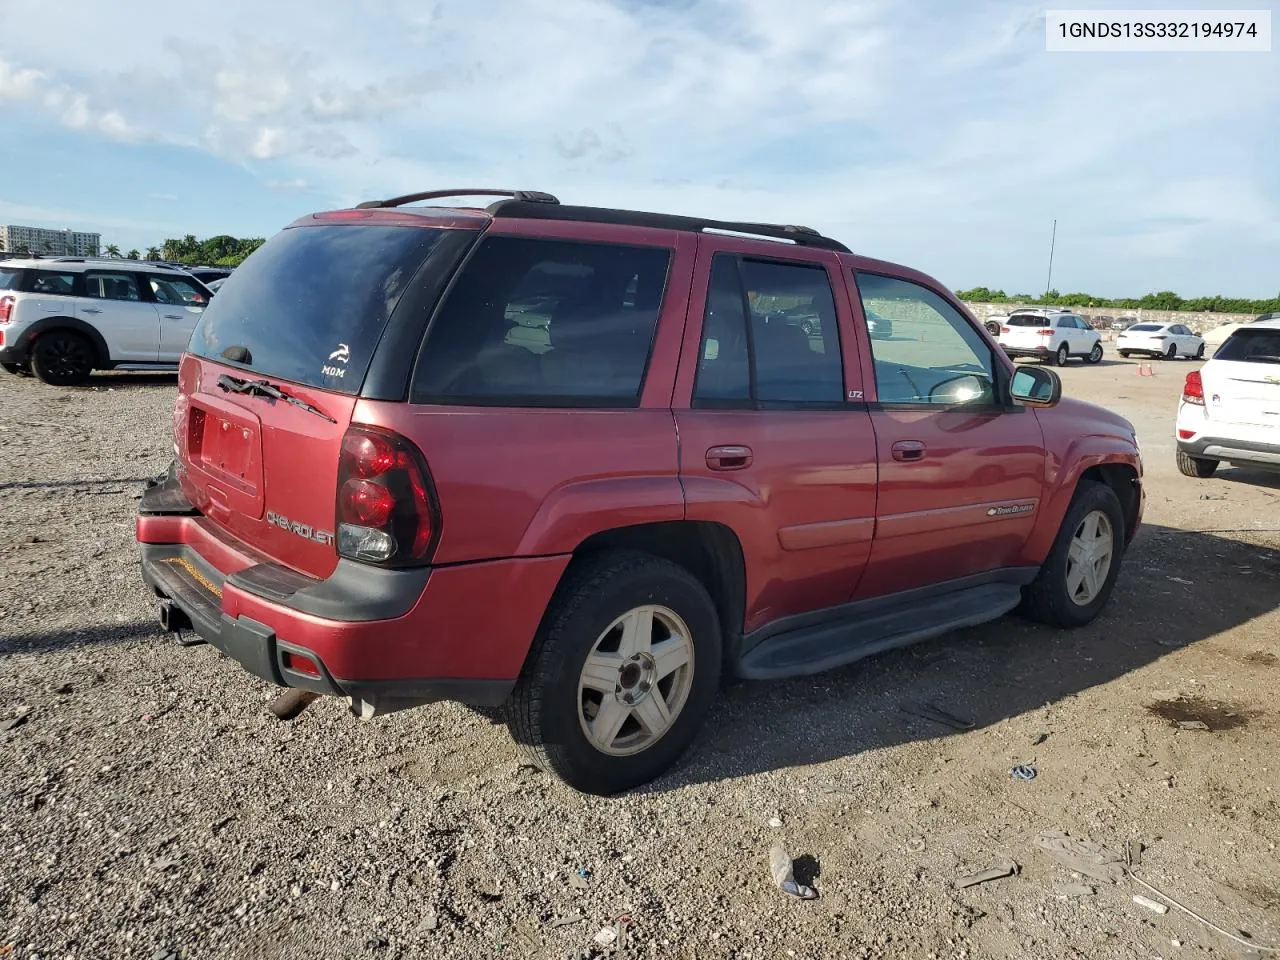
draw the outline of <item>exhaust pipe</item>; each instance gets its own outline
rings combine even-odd
[[[306,690],[291,688],[277,696],[269,705],[269,710],[279,719],[283,721],[292,720],[302,713],[321,694]]]

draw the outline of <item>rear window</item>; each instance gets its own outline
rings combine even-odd
[[[542,406],[633,406],[638,402],[667,279],[670,251],[665,248],[499,236],[483,239],[432,323],[414,381],[413,401]]]
[[[1006,322],[1008,326],[1025,327],[1039,327],[1049,325],[1049,320],[1044,317],[1036,315],[1011,315]]]
[[[1239,329],[1231,334],[1214,355],[1214,359],[1241,362],[1252,362],[1280,364],[1280,330],[1272,329]]]
[[[17,291],[20,287],[22,275],[21,271],[16,269],[0,269],[0,291]]]
[[[1130,332],[1156,332],[1161,330],[1163,326],[1156,324],[1136,324],[1129,327]]]
[[[234,281],[224,285],[205,310],[188,347],[193,354],[242,367],[264,375],[349,394],[358,393],[384,327],[413,276],[440,238],[442,231],[416,227],[333,225],[285,229],[253,253],[235,272]]]

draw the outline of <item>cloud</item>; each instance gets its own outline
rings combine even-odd
[[[163,193],[154,192],[149,194],[150,199],[166,202],[176,202],[180,199],[178,195],[170,193]]]
[[[299,191],[306,190],[309,186],[307,181],[301,178],[295,178],[284,180],[269,180],[265,181],[265,185],[269,188],[274,190],[289,191]]]
[[[0,101],[9,100],[25,100],[35,96],[45,75],[38,70],[16,67],[0,57]]]

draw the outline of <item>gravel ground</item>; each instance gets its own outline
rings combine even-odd
[[[1106,615],[1070,635],[1008,619],[813,679],[727,688],[691,755],[663,780],[621,799],[584,798],[519,762],[503,728],[466,709],[444,704],[361,723],[327,700],[286,724],[264,710],[272,692],[208,647],[182,648],[160,635],[136,569],[131,524],[141,481],[166,469],[173,377],[106,374],[78,391],[0,375],[0,728],[0,851],[0,958],[147,958],[672,957],[1257,957],[1280,942],[1280,754],[1274,691],[1280,680],[1280,478],[1229,470],[1209,482],[1183,479],[1172,469],[1172,416],[1185,363],[1158,365],[1156,377],[1135,377],[1136,363],[1066,369],[1067,391],[1103,402],[1136,421],[1148,463],[1149,515]],[[1074,875],[1036,847],[1037,833],[1056,829],[1118,849],[1133,838],[1147,846],[1136,874],[1256,948],[1244,948],[1175,909],[1161,916],[1133,902],[1137,881],[1101,882]],[[820,899],[803,903],[778,893],[768,875],[769,846],[782,840]],[[903,710],[927,702],[975,724],[960,732]],[[955,878],[1011,860],[1017,874],[959,890]],[[1010,778],[1013,764],[1035,765],[1034,781]],[[623,936],[609,946],[592,939],[606,926]]]

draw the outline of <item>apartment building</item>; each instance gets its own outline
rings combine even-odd
[[[7,253],[23,253],[71,256],[98,256],[100,251],[101,235],[96,233],[51,229],[18,225],[0,225],[0,249]]]

